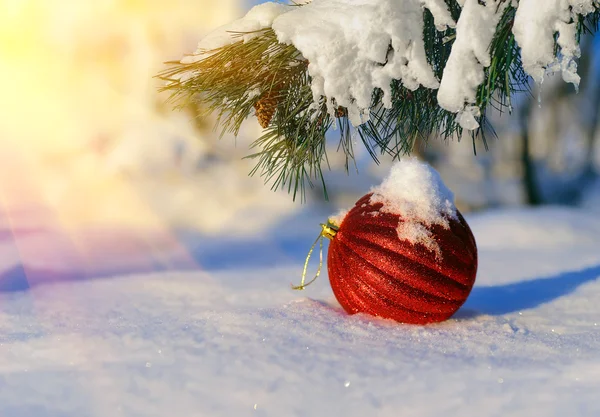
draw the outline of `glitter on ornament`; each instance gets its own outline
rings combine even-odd
[[[389,176],[382,184],[360,199],[351,210],[323,224],[321,233],[309,252],[304,268],[301,284],[292,288],[301,290],[315,281],[321,272],[323,238],[329,238],[328,269],[330,283],[335,296],[344,309],[351,314],[360,312],[405,323],[424,324],[443,321],[449,318],[464,304],[474,284],[477,270],[477,249],[474,237],[467,223],[453,203],[454,196],[443,183],[438,173],[428,165],[412,158],[403,160],[394,165]],[[319,241],[321,252],[319,268],[315,277],[305,284],[308,260]]]

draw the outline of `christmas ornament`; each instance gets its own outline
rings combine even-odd
[[[395,165],[390,176],[382,185],[360,199],[350,211],[328,221],[309,253],[309,258],[318,241],[322,254],[323,237],[330,240],[327,266],[331,286],[335,296],[344,309],[351,314],[361,312],[406,323],[423,324],[444,321],[453,315],[467,299],[475,281],[477,266],[477,250],[474,237],[462,214],[454,207],[452,193],[445,187],[433,169],[415,160],[409,160]],[[322,263],[322,255],[316,277],[304,283],[309,259],[305,263],[302,282],[294,289],[303,289],[318,277]]]

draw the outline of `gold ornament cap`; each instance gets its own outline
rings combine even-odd
[[[321,232],[311,247],[306,258],[304,266],[300,285],[296,286],[292,285],[292,289],[297,290],[304,290],[309,285],[313,283],[319,276],[321,272],[323,264],[323,239],[326,238],[330,240],[334,239],[340,227],[331,219],[328,219],[327,224],[321,224]],[[318,242],[319,244],[319,265],[315,276],[309,282],[305,283],[308,264],[314,249]]]

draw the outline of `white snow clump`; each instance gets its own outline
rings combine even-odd
[[[430,8],[438,28],[455,25],[443,0],[374,0],[368,1],[346,0],[316,0],[280,16],[272,24],[280,42],[293,44],[309,62],[308,70],[312,78],[312,89],[315,102],[320,103],[325,96],[329,110],[333,115],[338,105],[347,108],[350,122],[356,126],[368,121],[373,92],[377,87],[383,91],[383,105],[388,108],[392,107],[391,84],[393,79],[401,80],[407,88],[414,90],[421,86],[436,88],[440,85],[427,61],[423,37],[423,7]]]
[[[475,118],[480,113],[479,109],[475,106],[477,89],[485,81],[484,68],[491,64],[491,58],[489,48],[495,33],[497,25],[505,9],[509,3],[503,0],[489,0],[482,5],[476,0],[466,0],[456,27],[456,36],[451,53],[445,68],[437,97],[441,107],[454,113],[458,113],[458,122],[464,129],[475,130],[479,125]]]
[[[576,14],[586,14],[593,12],[598,5],[598,1],[590,0],[521,0],[516,13],[513,31],[516,40],[522,51],[522,58],[524,69],[536,82],[541,83],[547,70],[561,70],[564,81],[578,86],[580,81],[575,60],[580,57],[580,50],[576,36]],[[555,58],[554,51],[554,33],[558,34],[557,42],[561,53]]]
[[[397,230],[399,238],[415,244],[421,244],[436,253],[437,257],[441,258],[441,252],[439,246],[431,234],[431,226],[438,225],[448,230],[449,226],[449,219],[457,219],[457,210],[454,204],[454,195],[443,182],[438,172],[429,165],[414,158],[405,158],[396,163],[392,168],[388,177],[379,186],[372,188],[371,204],[380,203],[384,205],[379,211],[399,215],[401,218]]]

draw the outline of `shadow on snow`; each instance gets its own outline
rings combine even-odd
[[[472,315],[500,315],[512,313],[534,308],[572,293],[580,286],[586,283],[594,281],[600,277],[600,264],[585,269],[560,273],[554,276],[489,287],[475,287],[466,303],[454,317],[459,318],[465,318]]]

